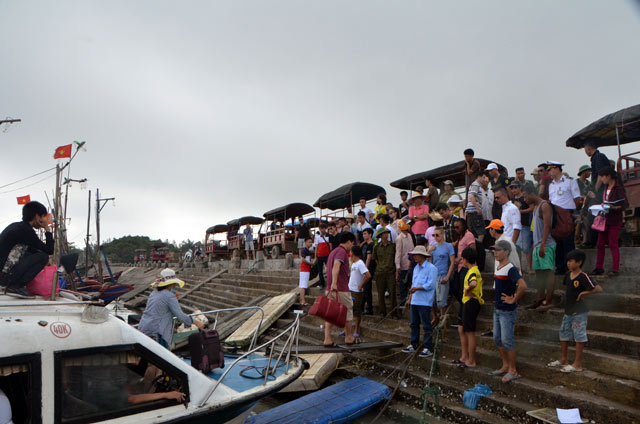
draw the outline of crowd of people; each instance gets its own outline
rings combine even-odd
[[[447,316],[451,302],[459,303],[457,322],[461,348],[460,358],[454,361],[460,369],[476,367],[476,320],[484,303],[482,272],[493,273],[495,297],[492,330],[482,335],[492,335],[503,361],[503,366],[492,373],[507,382],[517,378],[514,331],[519,301],[527,288],[525,275],[535,275],[537,298],[526,309],[544,311],[554,307],[555,275],[564,275],[566,288],[565,316],[561,325],[562,358],[547,365],[561,367],[564,372],[582,371],[581,354],[586,337],[586,308],[582,297],[602,290],[583,270],[585,255],[581,249],[597,247],[597,264],[590,274],[603,274],[606,244],[612,252],[612,267],[607,274],[613,278],[619,274],[620,258],[618,246],[623,210],[626,206],[625,190],[611,163],[595,146],[587,144],[585,151],[592,163],[580,167],[575,179],[564,171],[564,163],[548,160],[533,169],[528,180],[524,167],[519,167],[511,177],[494,162],[482,168],[472,149],[465,150],[465,187],[457,191],[452,180],[442,181],[442,191],[437,186],[440,182],[428,178],[410,193],[402,190],[398,206],[388,203],[385,194],[379,194],[373,210],[362,197],[358,212],[330,222],[322,222],[316,234],[306,233],[301,237],[300,302],[305,305],[310,273],[318,273],[320,286],[327,289],[327,295],[348,307],[347,322],[343,333],[346,344],[359,343],[361,315],[374,313],[373,290],[377,292],[377,310],[382,317],[400,317],[405,308],[409,309],[411,340],[403,352],[410,353],[417,351],[420,357],[433,356],[432,328]],[[566,346],[568,341],[577,341],[576,360],[569,365]],[[326,323],[324,346],[335,346],[330,325]],[[496,263],[486,264],[487,251],[492,251]],[[420,347],[420,327],[424,333]]]

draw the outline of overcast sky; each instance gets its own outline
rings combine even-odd
[[[395,204],[399,195],[388,183],[406,175],[461,160],[464,148],[473,147],[479,157],[496,160],[512,170],[519,165],[530,169],[546,159],[564,161],[571,175],[588,160],[583,151],[563,147],[567,137],[609,112],[640,103],[640,58],[634,45],[640,37],[640,10],[635,1],[344,1],[83,1],[29,2],[0,0],[0,115],[24,120],[1,135],[0,186],[55,166],[54,148],[78,140],[85,140],[88,148],[73,161],[71,178],[89,178],[88,188],[116,198],[116,207],[106,206],[101,217],[103,238],[132,234],[172,240],[203,239],[205,228],[244,215],[261,215],[267,210],[295,201],[313,203],[320,195],[348,182],[365,181],[385,186]],[[38,182],[45,175],[0,189],[0,228],[21,216],[16,196],[30,194],[32,199],[47,202],[43,192],[53,190],[54,178]],[[87,191],[76,185],[69,192],[69,240],[82,244],[86,223]],[[617,156],[615,149],[606,148],[609,158]],[[632,144],[622,151],[640,150]]]

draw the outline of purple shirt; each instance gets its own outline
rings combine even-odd
[[[338,277],[337,288],[338,291],[346,292],[350,291],[348,286],[349,280],[349,261],[347,251],[341,246],[339,246],[330,252],[327,263],[327,275],[328,285],[327,287],[330,291],[332,283],[334,261],[338,261],[341,263]]]

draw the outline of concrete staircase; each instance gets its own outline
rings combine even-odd
[[[597,278],[605,292],[586,299],[590,306],[588,340],[583,356],[584,372],[567,374],[547,367],[547,363],[560,357],[558,332],[563,313],[561,306],[544,312],[525,310],[523,306],[532,303],[535,297],[535,276],[525,276],[529,288],[520,303],[516,328],[517,367],[523,378],[507,384],[486,374],[501,365],[497,349],[490,337],[478,337],[478,368],[462,370],[456,368],[450,361],[459,357],[460,351],[457,330],[450,327],[445,330],[439,361],[441,372],[433,378],[445,397],[442,402],[445,418],[457,422],[538,422],[526,415],[527,411],[543,408],[580,408],[582,417],[601,423],[640,423],[640,325],[639,282],[629,275],[622,275],[614,279],[606,277]],[[367,340],[389,340],[409,344],[408,310],[402,319],[382,319],[378,316],[364,316],[361,334]],[[416,358],[410,368],[407,388],[400,388],[400,396],[410,404],[417,404],[431,366],[431,360]],[[380,380],[403,359],[403,353],[376,361],[373,366],[352,368],[348,372]],[[489,385],[495,394],[480,401],[481,412],[463,409],[461,403],[463,391],[479,382]],[[478,322],[478,333],[491,329],[494,298],[491,275],[484,275],[484,304]],[[321,320],[309,316],[302,322],[301,333],[318,344],[322,339]],[[564,287],[558,277],[554,298],[559,303],[564,296]],[[349,356],[354,362],[377,357],[371,354],[359,352]],[[455,322],[456,306],[450,312],[450,322]],[[379,352],[378,357],[388,355],[389,352]],[[568,358],[573,359],[573,347]],[[284,326],[286,321],[281,319],[280,326]]]

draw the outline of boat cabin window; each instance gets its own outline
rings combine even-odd
[[[11,422],[15,424],[37,424],[42,422],[41,417],[41,364],[40,354],[31,354],[29,355],[22,355],[0,359],[0,423]]]
[[[188,379],[186,374],[174,367],[139,344],[65,351],[55,353],[56,397],[56,423],[78,423],[99,421],[177,405],[175,397],[179,391],[185,395],[184,402],[188,402]]]

